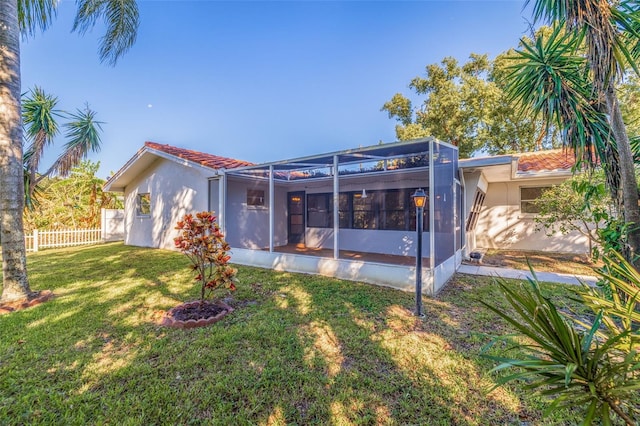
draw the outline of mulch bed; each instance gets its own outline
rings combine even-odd
[[[208,302],[205,302],[201,304],[187,304],[179,306],[173,309],[172,316],[174,319],[179,320],[186,321],[191,319],[196,321],[200,319],[214,317],[228,309],[220,305]]]
[[[49,300],[54,297],[54,293],[49,290],[43,290],[45,291],[34,292],[30,296],[26,298],[0,304],[0,315],[6,314],[17,311],[25,309],[31,307],[36,306]]]
[[[161,320],[161,325],[174,328],[187,328],[202,327],[216,322],[220,320],[225,316],[234,311],[232,307],[222,302],[214,302],[206,301],[201,303],[200,301],[195,301],[180,305],[169,310]]]

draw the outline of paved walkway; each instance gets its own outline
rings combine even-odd
[[[477,265],[461,264],[457,272],[465,274],[487,276],[496,276],[504,278],[517,279],[525,280],[532,276],[529,270],[519,270],[507,268]],[[546,272],[540,272],[536,271],[536,276],[540,282],[549,282],[578,285],[582,282],[592,286],[597,282],[596,276],[573,275],[569,274]]]

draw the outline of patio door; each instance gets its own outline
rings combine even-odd
[[[304,245],[305,241],[305,208],[304,204],[305,196],[305,192],[288,192],[288,244],[300,244]]]

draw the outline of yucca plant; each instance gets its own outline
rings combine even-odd
[[[602,278],[600,282],[601,288],[590,288],[585,286],[581,295],[584,303],[596,312],[604,312],[603,322],[609,334],[616,335],[628,331],[628,337],[621,341],[622,350],[640,352],[640,273],[618,253],[613,252],[609,257],[605,258],[605,267],[598,271]]]
[[[515,368],[515,372],[499,378],[492,390],[515,379],[524,381],[524,388],[553,399],[547,411],[562,408],[584,409],[583,424],[589,425],[598,419],[604,424],[610,424],[617,417],[629,425],[636,425],[639,418],[638,393],[640,389],[640,359],[636,351],[623,343],[632,338],[632,329],[601,327],[613,321],[619,321],[617,315],[607,310],[598,308],[592,320],[587,324],[556,308],[552,301],[541,292],[537,278],[532,270],[533,279],[529,279],[529,285],[513,286],[500,278],[496,281],[512,310],[507,311],[487,303],[482,303],[515,328],[517,334],[494,339],[493,343],[498,340],[506,340],[512,345],[510,349],[520,348],[521,356],[515,357],[483,355],[499,363],[492,372]]]

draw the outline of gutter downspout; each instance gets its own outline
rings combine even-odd
[[[220,178],[218,182],[219,186],[218,209],[218,223],[221,229],[221,231],[226,237],[226,218],[227,184],[227,175],[224,169],[220,169],[219,172]]]

